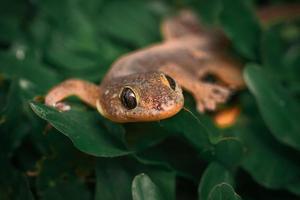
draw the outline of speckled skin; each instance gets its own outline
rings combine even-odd
[[[196,101],[198,110],[203,113],[206,110],[215,110],[217,104],[225,102],[230,95],[231,90],[241,89],[244,85],[241,73],[241,68],[239,63],[229,57],[225,52],[228,42],[222,34],[215,30],[208,30],[201,27],[196,18],[190,11],[184,11],[178,16],[166,19],[162,25],[162,31],[165,41],[159,44],[154,45],[123,56],[116,61],[112,66],[102,82],[102,90],[100,104],[98,104],[98,110],[104,115],[113,120],[148,121],[163,119],[171,116],[178,112],[183,105],[183,101],[182,94],[178,92],[171,98],[172,91],[169,87],[163,88],[159,82],[146,82],[146,84],[140,84],[155,76],[155,72],[162,72],[174,78],[181,87],[192,93]],[[123,81],[123,77],[135,84],[135,88],[139,86],[140,96],[140,102],[143,98],[158,99],[147,106],[139,107],[135,110],[142,110],[142,112],[128,111],[122,109],[119,99],[115,99],[114,104],[104,103],[111,100],[103,100],[106,86],[111,88],[112,82],[116,82],[120,90],[126,83],[119,83]],[[201,79],[208,74],[212,74],[219,78],[223,85],[212,84],[203,82]],[[155,103],[158,102],[165,107],[168,102],[164,99],[173,99],[180,103],[168,107],[168,112],[165,110],[157,110]],[[143,74],[142,79],[136,80],[137,74]],[[126,120],[120,118],[126,114]],[[158,90],[167,90],[157,93],[155,92]],[[150,84],[151,88],[146,86]]]
[[[106,117],[114,121],[121,122],[150,121],[154,121],[167,118],[178,112],[182,107],[184,102],[181,88],[177,85],[174,91],[170,86],[164,74],[157,72],[141,72],[119,77],[103,83],[100,97],[97,103],[97,107],[100,113]],[[120,93],[124,87],[124,86],[129,87],[134,91],[137,98],[138,105],[135,109],[129,110],[122,105],[120,99]]]
[[[154,121],[167,118],[176,114],[183,106],[184,100],[181,89],[182,87],[194,96],[198,109],[201,113],[207,110],[215,110],[217,104],[225,102],[228,98],[233,90],[238,90],[244,87],[244,83],[241,71],[241,64],[226,53],[228,42],[220,32],[215,30],[208,30],[202,27],[194,15],[188,11],[183,11],[178,16],[167,18],[162,25],[162,31],[164,38],[164,42],[137,51],[121,57],[112,66],[102,82],[100,86],[82,80],[74,79],[67,80],[51,89],[45,98],[45,103],[64,111],[71,108],[61,101],[69,96],[73,95],[77,96],[86,103],[93,107],[97,107],[98,111],[104,116],[113,121],[122,122]],[[134,91],[137,101],[137,107],[130,110],[125,108],[122,104],[120,98],[120,94],[124,87],[129,87]],[[167,74],[177,81],[175,91],[171,88],[164,74]],[[219,81],[215,83],[208,83],[203,80],[207,74],[215,76]],[[268,16],[270,12],[273,17],[272,7],[269,13],[267,9],[262,12],[263,19],[272,20]],[[278,13],[290,13],[286,11]]]

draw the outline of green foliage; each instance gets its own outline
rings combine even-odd
[[[219,184],[214,187],[211,192],[208,199],[211,200],[228,200],[226,199],[235,200],[240,200],[241,198],[236,194],[231,186],[225,183],[221,183],[223,184]]]
[[[127,156],[129,157],[124,157],[112,159],[98,159],[96,167],[96,175],[97,179],[95,199],[131,199],[132,196],[136,196],[137,199],[139,195],[143,195],[140,190],[144,188],[144,179],[141,180],[139,179],[136,180],[135,176],[141,173],[147,173],[151,178],[156,185],[159,189],[154,189],[162,191],[160,195],[163,199],[175,199],[175,173],[171,170],[167,170],[159,164],[147,164],[131,156]],[[149,182],[147,178],[147,183]]]
[[[151,0],[128,0],[124,1],[112,0],[47,0],[41,1],[3,0],[0,5],[0,200],[17,199],[81,199],[85,200],[170,199],[224,199],[228,200],[245,199],[299,199],[300,193],[300,127],[298,122],[300,118],[300,80],[299,75],[300,53],[300,29],[297,20],[273,24],[262,27],[253,9],[260,6],[259,1],[225,0],[208,1],[184,0],[179,1]],[[201,17],[207,26],[221,28],[232,43],[232,53],[245,63],[244,76],[248,88],[235,95],[234,99],[225,106],[230,106],[238,102],[241,112],[236,123],[231,127],[224,129],[217,127],[213,120],[213,114],[198,114],[194,102],[189,94],[185,94],[185,109],[173,117],[159,122],[143,123],[117,124],[107,120],[75,98],[67,99],[73,110],[66,112],[59,112],[42,104],[42,97],[53,86],[67,78],[75,77],[99,83],[114,60],[126,53],[160,41],[159,27],[163,18],[182,7],[190,7]],[[284,1],[273,0],[268,3],[284,3]]]
[[[222,184],[229,184],[233,185],[233,178],[230,171],[218,163],[212,162],[206,169],[202,176],[201,181],[199,185],[198,192],[198,199],[204,199],[202,200],[212,199],[212,196],[216,195],[216,187],[218,187]]]
[[[162,198],[159,191],[157,187],[146,174],[140,174],[135,177],[132,184],[132,192],[133,200],[161,200]]]
[[[46,120],[55,128],[70,138],[76,147],[80,150],[91,155],[98,156],[108,157],[112,157],[124,155],[129,153],[125,146],[124,135],[124,130],[122,126],[115,124],[111,122],[107,121],[101,125],[98,123],[100,119],[99,115],[95,115],[96,113],[85,110],[81,111],[72,110],[71,112],[67,112],[61,113],[54,109],[46,106],[42,104],[30,103],[31,107],[37,114],[37,115]]]
[[[288,92],[277,83],[277,82],[269,80],[266,73],[260,68],[256,66],[249,64],[245,70],[245,80],[248,86],[250,91],[252,92],[256,99],[262,115],[267,125],[276,138],[281,141],[291,146],[300,150],[300,127],[298,124],[298,120],[300,116],[300,108],[297,102],[293,98],[289,96]]]

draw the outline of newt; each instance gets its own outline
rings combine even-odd
[[[61,101],[70,96],[76,96],[88,105],[97,109],[101,115],[115,122],[129,122],[156,121],[168,118],[179,112],[184,107],[184,97],[182,92],[182,88],[192,94],[196,102],[198,111],[203,112],[216,110],[218,104],[226,102],[232,93],[245,87],[245,85],[242,74],[242,64],[231,56],[226,53],[228,46],[228,42],[222,33],[214,30],[209,30],[203,26],[192,12],[184,10],[179,15],[165,19],[162,24],[161,28],[164,41],[146,48],[138,50],[123,56],[114,62],[102,81],[100,85],[77,79],[70,79],[63,82],[51,89],[45,97],[45,104],[56,108],[63,111],[70,109],[68,105]],[[218,82],[212,83],[205,81],[206,77],[210,75],[217,78]],[[269,19],[267,13],[266,8],[262,15],[265,20]]]

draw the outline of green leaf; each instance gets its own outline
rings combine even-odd
[[[212,200],[241,200],[240,196],[237,194],[235,192],[231,186],[226,183],[222,183],[220,184],[215,186],[211,192],[210,191],[209,198],[207,199]]]
[[[18,78],[25,81],[34,83],[39,86],[40,91],[45,91],[55,84],[56,84],[61,80],[59,75],[56,74],[53,70],[49,68],[43,63],[37,57],[26,51],[26,48],[21,46],[17,46],[15,50],[15,55],[10,52],[0,52],[1,68],[0,73],[2,73],[9,78]]]
[[[262,53],[262,60],[264,68],[277,80],[284,84],[285,88],[289,90],[293,96],[299,94],[300,88],[300,80],[298,75],[300,72],[299,68],[300,58],[299,53],[300,45],[299,41],[300,31],[297,24],[289,23],[285,23],[283,24],[279,24],[272,26],[267,30],[263,32],[261,43]]]
[[[210,160],[218,160],[229,166],[238,164],[241,159],[243,155],[244,150],[240,141],[235,138],[224,138],[221,136],[216,137],[216,134],[209,132],[215,130],[205,125],[205,121],[200,121],[199,118],[190,111],[183,109],[180,113],[169,119],[161,121],[160,125],[167,130],[174,133],[178,133],[181,135],[194,146],[200,155],[202,155],[205,159]]]
[[[136,155],[139,160],[144,163],[156,163],[171,169],[175,171],[179,175],[195,181],[196,183],[201,174],[199,170],[203,164],[202,158],[199,158],[197,151],[186,141],[181,137],[177,138],[169,137],[159,144],[153,147],[148,148],[143,151],[138,152]],[[180,146],[182,148],[176,148]]]
[[[209,195],[213,188],[217,185],[223,183],[227,183],[232,185],[234,181],[233,182],[233,178],[231,172],[223,166],[216,162],[213,162],[209,164],[202,176],[201,181],[198,188],[198,199],[201,200],[207,200],[209,199]]]
[[[177,133],[181,133],[195,148],[201,152],[205,152],[206,151],[211,150],[212,146],[209,139],[208,135],[208,131],[204,124],[201,123],[197,117],[190,112],[184,109],[182,111],[173,117],[169,119],[161,121],[160,124],[163,127],[167,130],[171,132]]]
[[[280,32],[281,28],[280,26],[275,26],[263,32],[262,37],[261,43],[262,51],[261,50],[262,56],[262,60],[265,67],[268,68],[272,69],[273,72],[280,70],[281,73],[286,71],[284,67],[283,58],[283,56],[287,50],[285,42],[281,36]],[[281,75],[283,74],[279,74],[277,75]]]
[[[300,109],[299,103],[292,99],[286,91],[278,85],[278,83],[268,78],[268,74],[264,72],[264,70],[253,64],[250,64],[246,67],[244,75],[246,83],[249,88],[251,92],[255,97],[262,116],[268,127],[276,138],[279,141],[300,150],[300,128],[298,120],[300,117]]]
[[[223,8],[219,17],[220,22],[226,34],[231,40],[235,48],[245,57],[252,60],[257,59],[258,55],[258,45],[257,41],[259,40],[260,34],[260,27],[254,13],[253,8],[251,8],[248,1],[230,0],[223,0],[222,3]]]
[[[215,151],[214,149],[215,159],[218,161],[229,167],[236,166],[240,163],[244,155],[245,151],[244,147],[240,140],[237,138],[231,137],[227,137],[229,138],[223,137],[219,142],[215,144]]]
[[[247,151],[242,164],[243,169],[249,173],[256,182],[268,188],[278,189],[289,188],[295,186],[293,190],[295,190],[297,181],[299,181],[300,175],[300,167],[297,158],[298,154],[277,141],[272,136],[272,135],[263,122],[263,121],[259,115],[258,110],[255,104],[255,100],[250,95],[246,95],[242,100],[245,108],[240,120],[234,130],[236,133],[245,144]]]
[[[101,160],[99,159],[97,163],[96,172],[96,179],[97,177],[95,199],[98,200],[104,199],[109,200],[126,199],[130,199],[130,186],[132,178],[132,175],[130,171],[126,168],[125,168],[123,163],[115,160],[110,159],[108,160]]]
[[[163,199],[158,188],[157,187],[152,181],[147,174],[140,174],[135,177],[132,184],[132,194],[133,200],[159,200]]]
[[[77,111],[73,110],[66,112],[61,113],[53,108],[48,107],[42,104],[38,103],[31,102],[30,105],[33,110],[37,115],[43,119],[48,121],[52,126],[71,139],[75,146],[80,150],[86,153],[97,156],[111,157],[123,155],[130,153],[125,146],[124,138],[124,131],[121,125],[118,125],[111,122],[105,121],[105,119],[101,118],[99,114],[89,111]]]
[[[220,13],[222,10],[222,0],[218,0],[210,1],[204,0],[202,1],[195,1],[196,7],[199,12],[200,17],[201,15],[201,20],[209,24],[216,24],[218,21]]]
[[[186,109],[184,110],[188,112],[192,115],[197,118],[203,127],[206,131],[208,135],[210,141],[215,144],[216,143],[222,138],[222,134],[219,128],[220,127],[217,127],[212,117],[207,114],[201,113],[200,114],[196,108],[196,103],[192,95],[188,93],[184,92],[184,106]]]
[[[96,191],[96,195],[95,199],[117,200],[118,199],[131,199],[131,184],[134,177],[138,174],[143,173],[147,173],[160,189],[164,198],[167,199],[175,199],[175,176],[174,172],[163,169],[160,165],[156,164],[144,164],[138,161],[132,157],[121,157],[119,158],[114,158],[98,159],[97,162],[96,174],[97,178]]]
[[[101,32],[108,35],[113,38],[120,40],[120,42],[124,42],[127,46],[140,47],[155,41],[158,39],[159,29],[159,25],[158,21],[153,14],[149,8],[145,6],[145,4],[139,1],[130,0],[125,2],[115,1],[107,1],[99,17],[99,21],[97,22],[97,26]]]
[[[126,140],[130,149],[137,151],[143,150],[147,148],[151,147],[159,143],[167,137],[171,135],[171,133],[161,128],[157,122],[147,122],[141,123],[143,122],[140,122],[136,123],[128,123],[124,124],[124,127],[126,131]]]
[[[249,124],[253,131],[241,128],[237,130],[241,137],[245,142],[247,146],[248,150],[245,159],[244,157],[243,167],[246,171],[250,173],[256,181],[265,186],[271,188],[283,188],[297,180],[300,176],[300,168],[295,160],[289,158],[288,153],[283,146],[278,144],[270,136],[268,131],[257,122],[256,124]]]

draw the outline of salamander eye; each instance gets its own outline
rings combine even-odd
[[[130,87],[125,87],[122,91],[120,97],[121,101],[123,106],[129,110],[134,109],[137,105],[137,101],[136,96],[132,89],[128,88]]]
[[[166,78],[171,88],[174,90],[176,89],[176,81],[175,83],[174,79],[167,75],[165,75]]]

